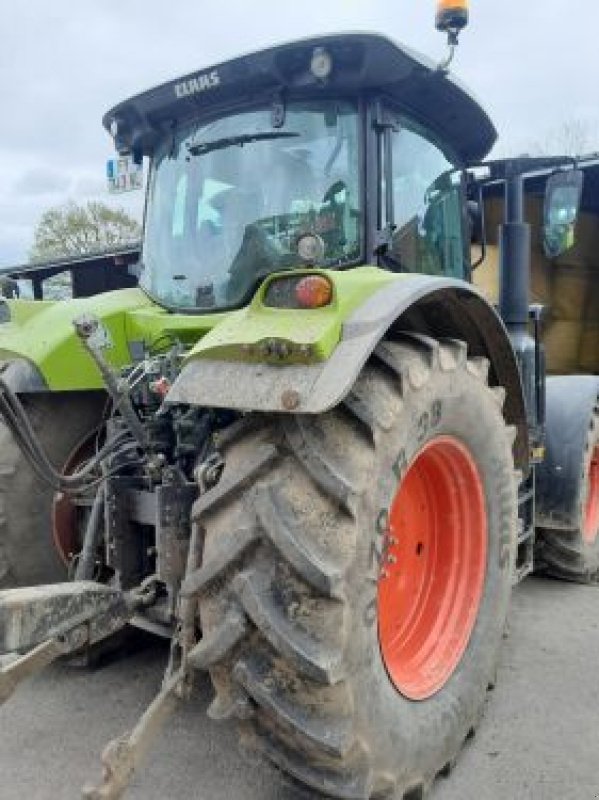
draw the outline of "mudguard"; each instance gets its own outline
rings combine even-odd
[[[328,360],[314,363],[280,365],[210,357],[210,350],[187,362],[167,397],[167,402],[265,412],[322,413],[337,405],[350,391],[359,373],[380,340],[394,331],[415,331],[438,338],[457,338],[468,342],[470,356],[486,356],[491,363],[490,383],[506,388],[505,414],[508,423],[516,426],[518,430],[514,453],[518,468],[525,469],[528,463],[528,434],[523,393],[516,359],[506,331],[498,315],[478,291],[463,281],[419,275],[403,275],[386,283],[350,314],[343,323],[339,342]]]
[[[580,520],[580,500],[582,488],[584,459],[592,416],[599,403],[599,376],[560,376],[547,378],[546,443],[546,459],[537,467],[536,488],[536,509],[535,522],[538,527],[571,530],[578,528]]]

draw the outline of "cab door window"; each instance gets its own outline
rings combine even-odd
[[[402,120],[397,130],[391,132],[391,164],[386,166],[386,174],[391,174],[393,203],[393,220],[386,220],[390,232],[389,253],[398,270],[459,278],[465,278],[466,265],[463,230],[462,191],[459,178],[453,166],[437,145],[428,138],[423,130]]]

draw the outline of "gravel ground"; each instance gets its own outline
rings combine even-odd
[[[468,745],[451,777],[437,781],[430,800],[594,800],[599,792],[599,588],[574,586],[531,578],[515,591],[509,635],[504,647],[497,688],[490,697],[486,717],[474,740]],[[136,649],[94,671],[79,671],[57,664],[26,684],[0,711],[0,800],[77,800],[80,787],[100,776],[98,755],[108,740],[132,725],[159,687],[167,650],[159,644],[146,640]],[[211,697],[207,679],[201,681],[195,700],[174,717],[126,796],[131,800],[297,800],[312,796],[287,787],[280,776],[262,763],[247,762],[239,755],[232,726],[215,724],[203,713]]]

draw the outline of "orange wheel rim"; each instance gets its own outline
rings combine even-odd
[[[587,500],[584,519],[583,537],[585,541],[590,544],[594,543],[599,533],[599,445],[594,450],[590,463],[588,495]]]
[[[412,462],[393,499],[389,511],[377,597],[379,642],[386,669],[396,688],[409,699],[422,700],[432,696],[444,686],[456,669],[466,649],[476,621],[483,593],[486,569],[488,533],[486,506],[482,481],[476,464],[468,449],[455,437],[441,436],[426,444]]]

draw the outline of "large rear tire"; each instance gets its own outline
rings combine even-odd
[[[193,582],[199,593],[203,640],[194,659],[196,666],[209,668],[216,695],[209,712],[214,717],[238,716],[246,744],[256,744],[284,773],[326,795],[339,798],[421,797],[438,773],[448,769],[481,716],[488,687],[493,682],[508,609],[516,536],[516,489],[509,431],[502,416],[504,392],[487,386],[488,361],[467,358],[464,344],[406,337],[399,343],[384,342],[369,362],[343,406],[317,417],[251,418],[223,438],[226,467],[220,483],[197,502],[196,519],[206,535],[202,565]],[[393,599],[406,599],[405,580],[422,600],[393,618]],[[395,640],[388,627],[400,628]]]
[[[32,470],[5,424],[0,419],[0,588],[58,582],[67,578],[67,569],[55,546],[52,531],[52,514],[53,490],[39,479]],[[55,466],[60,469],[78,443],[98,425],[105,400],[100,393],[54,394],[29,395],[22,401],[41,443]]]

